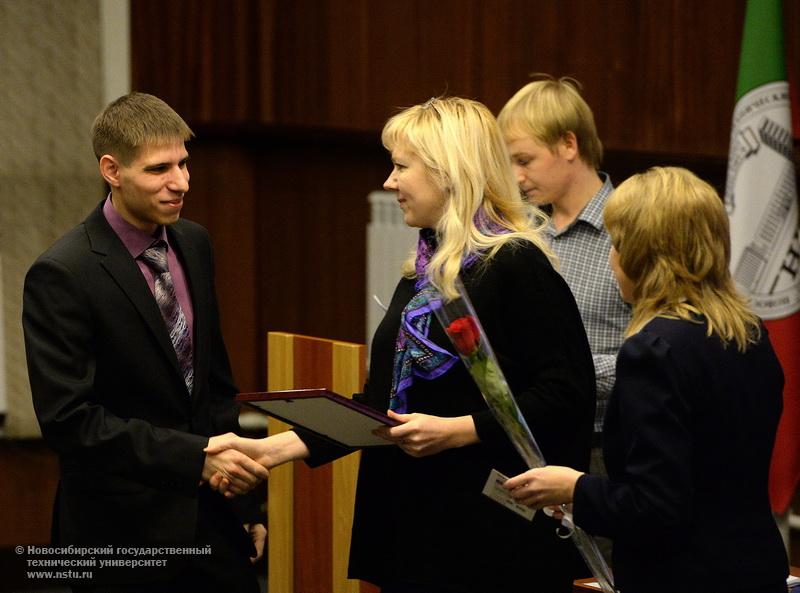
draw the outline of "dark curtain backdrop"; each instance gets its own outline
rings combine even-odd
[[[367,193],[380,187],[390,165],[378,137],[383,123],[396,109],[444,93],[480,99],[496,112],[533,71],[573,76],[583,84],[585,97],[593,108],[607,154],[603,167],[617,184],[629,174],[657,163],[688,166],[723,190],[745,0],[379,0],[132,0],[133,88],[161,96],[185,117],[198,134],[190,146],[192,183],[184,214],[209,227],[218,256],[218,284],[224,328],[239,385],[248,390],[265,387],[265,332],[282,330],[360,342],[365,339],[365,230],[368,220]],[[800,62],[800,2],[784,2],[787,51],[794,74]]]

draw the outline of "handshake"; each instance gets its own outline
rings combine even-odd
[[[232,432],[209,438],[208,446],[204,450],[206,455],[202,473],[202,481],[209,484],[212,489],[230,498],[237,495],[246,494],[269,476],[269,469],[275,465],[270,462],[268,439],[251,439],[240,437]]]
[[[288,431],[265,438],[257,439],[244,438],[232,433],[228,433],[210,438],[207,446],[204,450],[206,455],[202,471],[202,482],[208,483],[210,488],[229,498],[247,493],[269,476],[270,469],[288,461],[307,458],[309,454],[307,447],[293,431]]]
[[[244,438],[231,433],[211,437],[205,450],[206,456],[202,473],[202,482],[208,483],[211,488],[229,498],[249,492],[269,475],[269,470],[286,462],[307,458],[311,454],[306,445],[294,431],[289,430],[261,439]],[[395,426],[376,429],[375,434],[396,445],[407,454],[414,457],[423,457],[435,454],[446,449],[468,445],[478,441],[472,416],[448,418],[417,413],[399,414],[389,411],[389,415],[400,423]]]

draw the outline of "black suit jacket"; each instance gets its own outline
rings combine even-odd
[[[37,259],[26,276],[23,305],[23,325],[33,402],[45,440],[59,454],[61,475],[53,533],[62,544],[79,543],[188,543],[194,540],[198,508],[198,488],[208,436],[238,429],[238,407],[232,399],[236,392],[221,334],[215,294],[212,251],[207,231],[197,224],[182,220],[167,228],[169,240],[184,264],[194,309],[194,392],[188,396],[164,322],[140,269],[104,217],[101,205]]]
[[[770,459],[782,404],[783,375],[764,328],[760,342],[741,354],[733,342],[724,348],[716,336],[707,337],[705,324],[656,317],[640,332],[625,341],[618,357],[616,383],[610,398],[604,426],[604,452],[609,478],[585,475],[578,480],[574,498],[575,521],[589,532],[613,537],[616,585],[625,593],[761,591],[772,585],[775,591],[785,590],[788,563],[782,542],[770,510],[767,488]]]

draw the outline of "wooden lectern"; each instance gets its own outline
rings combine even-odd
[[[346,578],[359,452],[312,470],[300,461],[271,470],[268,493],[268,591],[284,593],[371,593],[378,590],[371,585]],[[269,391],[323,387],[348,397],[362,389],[365,377],[365,345],[349,343],[271,331],[268,335],[268,387]],[[288,424],[269,418],[269,435],[287,430]]]

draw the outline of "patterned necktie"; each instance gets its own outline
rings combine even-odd
[[[184,313],[177,299],[171,275],[168,268],[166,251],[167,247],[164,241],[158,241],[152,246],[145,250],[140,257],[152,270],[154,274],[154,290],[156,301],[163,317],[172,342],[187,389],[191,395],[193,384],[192,340]]]

